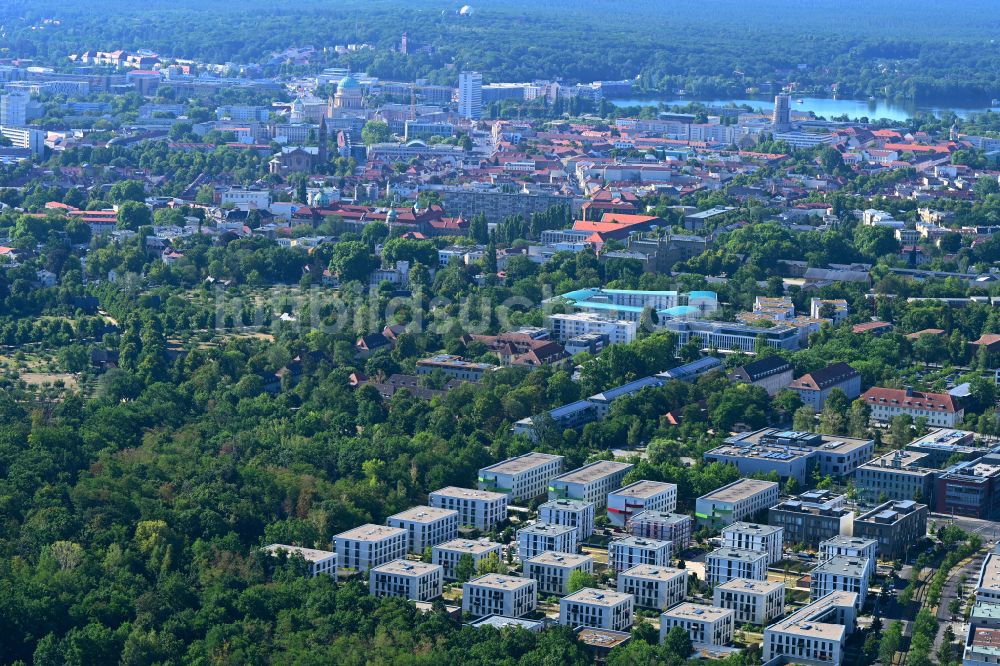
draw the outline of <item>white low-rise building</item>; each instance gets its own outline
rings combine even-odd
[[[622,479],[633,466],[632,464],[612,461],[597,461],[554,478],[549,485],[549,500],[569,498],[582,500],[593,503],[598,507],[606,507],[608,494],[621,486]]]
[[[689,574],[687,570],[646,564],[640,564],[617,574],[617,591],[632,594],[635,598],[635,605],[639,607],[663,610],[683,601],[686,597],[688,586]]]
[[[874,539],[847,536],[836,536],[820,542],[818,558],[822,562],[840,556],[869,559],[871,566],[870,574],[874,576],[877,557],[878,542]]]
[[[627,344],[635,340],[638,332],[638,321],[608,318],[592,313],[572,313],[568,314],[552,314],[547,317],[547,324],[554,339],[560,342],[586,334],[595,333],[608,336],[609,344]]]
[[[723,529],[722,533],[723,547],[730,548],[752,550],[766,553],[768,557],[768,566],[781,560],[783,556],[783,528],[774,526],[742,522],[737,522]]]
[[[705,569],[706,581],[713,586],[738,578],[757,580],[766,580],[768,555],[762,552],[751,550],[728,548],[720,548],[709,554],[706,559]]]
[[[539,506],[539,521],[552,524],[567,525],[577,528],[577,539],[580,544],[594,533],[595,506],[592,502],[570,499],[558,499],[546,502]]]
[[[634,536],[643,537],[673,542],[675,550],[679,552],[685,549],[690,545],[694,522],[693,517],[681,514],[652,511],[645,511],[635,515],[628,523],[626,527],[627,531]]]
[[[611,541],[608,547],[608,563],[610,568],[616,572],[624,571],[641,564],[665,567],[670,565],[672,552],[672,543],[668,541],[657,540],[631,536]]]
[[[734,610],[736,622],[742,624],[748,623],[763,626],[784,614],[785,604],[785,583],[764,580],[734,579],[714,587],[713,606]]]
[[[817,600],[835,591],[854,592],[857,596],[856,603],[859,610],[863,607],[867,597],[872,566],[872,559],[842,556],[835,556],[819,564],[810,574],[810,596],[811,600]]]
[[[700,525],[712,528],[719,528],[740,521],[749,519],[777,504],[779,497],[779,484],[775,482],[743,478],[696,499],[696,516]]]
[[[671,628],[678,626],[687,631],[692,643],[697,646],[724,646],[732,641],[736,614],[732,610],[688,603],[682,603],[662,613],[660,617],[660,640],[662,644]]]
[[[458,527],[458,512],[454,510],[437,508],[425,506],[411,508],[389,517],[386,522],[390,526],[407,530],[407,545],[409,552],[416,554],[422,554],[424,549],[456,538]]]
[[[265,551],[272,555],[276,555],[280,552],[285,553],[288,557],[301,556],[309,566],[309,572],[312,577],[323,574],[337,577],[337,554],[334,552],[281,544],[272,544],[265,547]]]
[[[502,558],[502,548],[501,544],[482,539],[478,540],[462,539],[455,539],[432,547],[432,563],[440,565],[444,568],[444,579],[449,580],[457,580],[456,569],[462,556],[467,555],[471,557],[473,565],[477,568],[480,561],[488,557],[491,553],[495,553],[498,558]]]
[[[338,566],[343,569],[350,569],[358,571],[367,571],[372,568],[391,561],[405,557],[407,550],[407,533],[404,529],[372,524],[366,524],[344,532],[333,537],[334,550],[337,554]]]
[[[513,501],[529,500],[547,493],[549,481],[562,473],[564,456],[533,452],[524,455],[508,459],[499,463],[480,469],[478,476],[478,486],[480,490],[505,493]]]
[[[670,483],[642,480],[613,491],[607,496],[607,513],[611,524],[617,527],[624,527],[633,516],[644,511],[672,512],[676,509],[677,497],[677,485]]]
[[[544,594],[565,595],[569,593],[568,586],[570,574],[575,571],[581,571],[587,574],[593,574],[593,558],[587,555],[571,553],[548,551],[524,561],[524,576],[537,581],[539,593]]]
[[[992,552],[988,553],[980,570],[976,591],[976,597],[977,601],[987,601],[996,603],[1000,603],[1000,544],[997,544]]]
[[[575,553],[577,549],[577,529],[571,526],[559,525],[544,523],[534,523],[517,531],[518,555],[522,562],[548,551]]]
[[[590,588],[584,588],[560,600],[559,623],[572,627],[588,627],[620,631],[627,630],[633,623],[634,597],[630,594]]]
[[[458,512],[460,526],[468,526],[484,531],[489,530],[498,524],[507,520],[508,514],[507,494],[456,487],[446,487],[430,493],[429,498],[429,506],[437,508],[451,509]]]
[[[856,594],[849,592],[835,592],[804,607],[766,628],[764,632],[763,661],[767,663],[778,657],[784,657],[787,662],[809,666],[834,666],[842,663],[845,644],[849,635],[856,629]]]
[[[443,588],[443,568],[439,565],[400,559],[372,568],[369,573],[369,591],[372,596],[393,596],[406,598],[415,601],[429,601],[441,596]]]
[[[531,579],[499,574],[488,574],[463,584],[462,610],[476,617],[482,617],[490,615],[498,615],[510,617],[519,617],[535,610],[537,603],[537,582]]]

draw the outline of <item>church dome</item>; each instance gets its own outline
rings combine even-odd
[[[337,90],[340,91],[349,89],[356,90],[360,90],[360,83],[349,74],[343,78],[338,84]]]
[[[387,224],[391,224],[397,220],[398,216],[398,212],[392,207],[388,212],[386,218]]]

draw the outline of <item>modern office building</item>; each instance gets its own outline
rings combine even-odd
[[[399,528],[370,524],[365,524],[334,536],[332,540],[337,557],[338,565],[341,569],[352,569],[358,571],[367,571],[372,568],[391,561],[404,558],[407,551],[407,531]]]
[[[633,341],[636,337],[638,332],[638,322],[620,319],[614,319],[591,313],[559,313],[546,316],[546,321],[554,339],[561,342],[587,334],[600,334],[606,336],[609,344],[626,344]]]
[[[752,550],[765,553],[768,557],[767,564],[769,566],[781,560],[783,556],[783,528],[774,526],[743,522],[737,522],[723,529],[722,533],[723,547],[728,548]]]
[[[549,500],[569,498],[587,501],[595,504],[595,508],[606,507],[608,494],[621,486],[622,479],[633,466],[632,464],[612,461],[597,461],[554,478],[549,484]]]
[[[823,540],[842,535],[850,536],[853,532],[854,512],[845,507],[846,496],[837,494],[828,490],[813,490],[781,502],[768,510],[768,524],[783,529],[785,543],[792,545],[801,545],[814,548]]]
[[[662,567],[669,566],[672,552],[672,543],[668,541],[663,541],[630,536],[625,538],[611,541],[608,547],[608,565],[613,571],[618,572],[624,571],[641,564],[645,564]]]
[[[459,115],[463,118],[471,120],[477,120],[481,117],[482,107],[482,97],[483,79],[480,73],[473,71],[463,71],[459,73],[458,94],[459,99],[458,106]]]
[[[706,582],[714,586],[738,578],[757,580],[767,580],[768,555],[763,552],[752,550],[729,548],[723,547],[709,553],[706,558],[705,569]]]
[[[851,400],[857,399],[861,392],[861,374],[847,363],[834,363],[822,369],[804,375],[792,381],[788,388],[797,394],[804,404],[819,412],[824,408],[827,397],[835,389],[840,389]]]
[[[856,594],[849,592],[834,592],[800,609],[766,628],[764,632],[763,661],[767,663],[779,657],[784,657],[787,663],[802,664],[806,666],[838,666],[843,662],[844,650],[848,637],[856,628]]]
[[[633,516],[644,511],[672,512],[676,509],[677,497],[677,488],[676,484],[642,480],[613,491],[607,496],[607,507],[608,517],[612,525],[618,527],[624,527]]]
[[[311,577],[323,574],[335,577],[337,576],[337,556],[335,552],[280,544],[271,544],[262,549],[275,557],[280,551],[289,557],[301,556],[309,567],[309,573]]]
[[[496,370],[498,366],[492,364],[467,361],[458,356],[446,354],[440,354],[427,358],[418,360],[415,365],[415,374],[422,375],[439,372],[450,378],[464,381],[477,382],[481,380],[483,376],[492,371]]]
[[[858,467],[855,476],[855,486],[860,500],[869,503],[877,502],[881,498],[885,500],[907,500],[932,501],[935,479],[941,471],[929,466],[930,454],[902,449],[891,451]]]
[[[539,521],[551,524],[571,526],[577,528],[577,542],[581,543],[590,537],[594,532],[595,508],[594,504],[583,500],[569,499],[559,499],[546,502],[539,506]]]
[[[497,574],[488,574],[463,584],[462,610],[476,617],[495,615],[511,617],[520,617],[534,610],[537,605],[537,583],[533,579]]]
[[[854,536],[876,540],[878,544],[878,556],[884,560],[904,558],[909,547],[915,544],[926,535],[928,506],[908,500],[887,502],[857,517],[854,523]]]
[[[664,641],[668,632],[677,625],[687,631],[693,646],[724,646],[732,641],[736,614],[732,610],[690,603],[682,603],[663,612],[660,617],[660,643]]]
[[[744,579],[733,579],[715,587],[713,593],[713,606],[732,610],[735,614],[735,621],[741,625],[747,623],[763,626],[784,614],[785,604],[785,584],[766,580]]]
[[[517,531],[518,555],[522,562],[548,551],[575,553],[577,549],[577,528],[570,526],[549,524],[545,523],[534,523]]]
[[[957,463],[939,475],[935,480],[934,505],[936,512],[988,520],[1000,519],[1000,453],[991,453],[975,460]]]
[[[674,317],[701,317],[715,312],[718,308],[718,298],[715,292],[699,291],[688,294],[675,291],[651,291],[593,288],[584,288],[562,294],[558,298],[567,303],[576,311],[630,321],[639,322],[643,311],[648,308],[656,312],[658,318],[663,319]],[[656,222],[656,218],[645,218]]]
[[[428,502],[431,507],[455,510],[459,515],[459,525],[472,527],[484,531],[491,529],[498,524],[507,520],[507,494],[456,487],[446,487],[430,493]]]
[[[797,328],[782,323],[769,327],[761,327],[732,322],[723,322],[707,320],[690,320],[676,319],[663,322],[662,327],[678,335],[678,345],[682,346],[693,340],[698,340],[703,349],[713,349],[751,353],[755,351],[758,338],[762,339],[769,347],[794,351],[800,347],[800,334]]]
[[[399,559],[372,568],[369,573],[369,593],[374,596],[395,596],[417,601],[430,601],[442,595],[443,586],[443,570],[441,566],[422,562]]]
[[[687,594],[689,575],[688,570],[645,564],[640,564],[617,574],[617,591],[635,596],[635,606],[659,610],[664,610],[684,600]]]
[[[426,548],[454,539],[457,535],[458,525],[458,512],[454,510],[437,508],[425,506],[411,508],[389,517],[387,521],[387,525],[407,530],[407,547],[409,552],[415,554],[422,554]]]
[[[645,511],[635,514],[627,523],[626,530],[630,535],[673,542],[675,551],[679,552],[684,550],[690,545],[694,522],[693,518],[682,514],[652,511]]]
[[[16,91],[0,95],[0,125],[7,126],[24,127],[27,123],[27,111],[30,100],[30,95],[22,91]]]
[[[469,555],[472,559],[473,565],[477,567],[480,561],[488,557],[491,553],[495,553],[498,558],[502,558],[502,548],[501,544],[482,539],[478,540],[462,539],[456,539],[436,545],[432,549],[432,563],[442,566],[445,580],[457,580],[456,568],[462,556]]]
[[[821,562],[810,574],[810,599],[814,601],[836,591],[854,592],[857,596],[856,603],[859,610],[863,607],[867,598],[869,583],[873,566],[873,561],[867,558],[838,555]]]
[[[787,132],[792,129],[791,118],[791,99],[789,94],[780,94],[775,96],[772,118],[772,127],[775,132]]]
[[[717,529],[736,522],[749,519],[777,504],[779,496],[779,484],[775,482],[743,478],[696,499],[695,514],[699,525]]]
[[[629,594],[590,588],[584,588],[560,600],[559,623],[571,627],[588,627],[620,631],[624,631],[632,626],[634,598]]]
[[[524,576],[535,580],[538,584],[538,592],[542,594],[565,595],[569,593],[568,586],[570,574],[575,571],[581,571],[587,574],[593,574],[593,557],[586,555],[573,553],[548,551],[524,561]]]
[[[511,501],[529,500],[546,493],[550,481],[561,473],[563,468],[563,456],[534,452],[515,457],[481,469],[478,476],[478,486],[480,490],[505,493]]]

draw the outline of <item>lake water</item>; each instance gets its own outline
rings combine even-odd
[[[985,111],[987,107],[963,107],[929,106],[905,103],[901,104],[883,100],[860,100],[806,97],[802,98],[792,97],[791,111],[810,112],[828,119],[845,115],[853,119],[864,117],[874,120],[885,118],[895,121],[903,121],[912,117],[918,111],[938,114],[944,111],[951,111],[963,118],[972,113]],[[663,103],[669,106],[682,106],[694,102],[710,106],[721,106],[729,104],[748,105],[755,109],[759,108],[770,114],[773,107],[773,98],[741,99],[721,99],[707,100],[671,97],[672,98],[632,98],[608,99],[617,106],[654,106]]]

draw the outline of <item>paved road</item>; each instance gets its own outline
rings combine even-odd
[[[952,600],[956,598],[961,574],[965,574],[967,579],[964,589],[964,594],[968,595],[971,586],[975,587],[976,578],[987,553],[986,548],[963,565],[952,572],[942,588],[941,601],[938,608],[937,617],[939,624],[939,630],[935,639],[934,654],[936,654],[944,639],[946,627],[950,625],[956,636],[963,637],[966,630],[964,620],[951,621],[951,614],[948,608]]]

